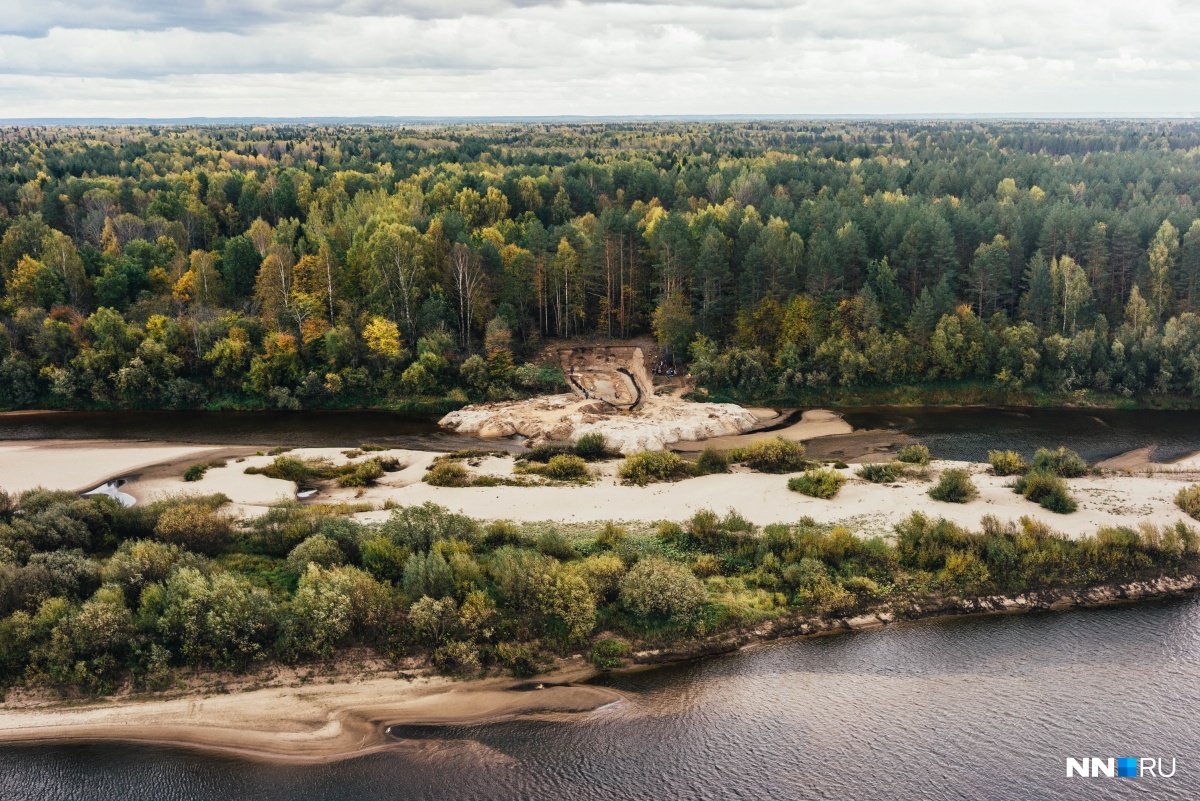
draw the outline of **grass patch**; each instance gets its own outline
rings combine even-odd
[[[977,497],[979,492],[965,469],[950,469],[942,472],[937,484],[928,491],[931,498],[940,501],[954,503],[965,503]]]
[[[189,482],[193,482],[201,480],[208,469],[224,467],[228,463],[224,460],[214,460],[208,462],[193,464],[186,469],[183,475],[183,480]]]
[[[822,499],[831,499],[836,496],[846,479],[840,472],[827,468],[806,470],[803,474],[789,479],[787,485],[788,489],[810,497]]]
[[[856,472],[857,476],[872,483],[889,483],[897,480],[902,472],[901,466],[895,462],[886,463],[869,463],[861,465]]]
[[[361,462],[335,465],[327,459],[302,459],[286,456],[278,456],[271,464],[261,468],[249,467],[244,470],[245,474],[258,474],[306,485],[325,480],[336,480],[339,485],[345,487],[364,487],[372,485],[387,472],[393,472],[402,468],[396,458],[377,457]]]

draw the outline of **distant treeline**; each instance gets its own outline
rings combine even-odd
[[[1200,389],[1200,221],[1200,124],[1185,122],[683,122],[424,127],[263,125],[257,126],[4,128],[0,134],[0,405],[11,407],[396,404],[431,398],[499,399],[556,387],[554,373],[537,367],[546,338],[626,338],[650,333],[709,386],[750,397],[781,396],[812,389],[970,380],[1003,390],[1096,391],[1111,395],[1194,394]]]

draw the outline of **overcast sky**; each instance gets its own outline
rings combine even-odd
[[[0,0],[0,117],[63,117],[773,114],[1054,113],[1184,114],[1200,111],[1200,3],[1193,0],[705,0],[645,0],[641,2],[497,0]]]

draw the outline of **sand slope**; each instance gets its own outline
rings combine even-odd
[[[440,677],[407,680],[391,677],[260,689],[232,694],[157,700],[114,700],[79,706],[59,706],[28,709],[7,709],[0,713],[0,742],[21,743],[102,739],[191,746],[277,761],[324,762],[359,755],[398,744],[384,733],[388,725],[475,722],[522,714],[584,712],[622,699],[615,690],[575,684],[548,686],[540,690],[518,691],[523,682],[502,678],[458,682]],[[593,674],[592,669],[579,667],[538,678],[545,683],[579,680]]]

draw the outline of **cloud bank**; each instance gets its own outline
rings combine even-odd
[[[501,0],[207,0],[189,4],[144,0],[3,0],[0,4],[0,117],[510,115],[1041,113],[1186,113],[1200,110],[1200,51],[1191,39],[1200,26],[1200,5],[1186,0],[989,0],[807,0],[652,1],[648,2]]]

